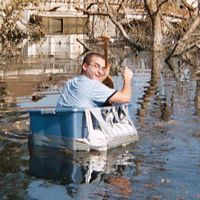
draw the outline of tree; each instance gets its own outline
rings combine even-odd
[[[146,49],[156,52],[168,50],[168,54],[166,58],[167,63],[171,59],[176,56],[180,56],[192,50],[197,52],[199,48],[199,35],[197,31],[200,23],[199,15],[197,15],[196,9],[192,5],[188,4],[186,0],[178,0],[174,1],[166,0],[149,0],[133,1],[127,1],[119,0],[117,5],[105,0],[101,0],[96,2],[85,8],[80,8],[76,7],[77,10],[81,11],[89,16],[101,16],[108,17],[112,22],[115,26],[120,34],[123,38],[126,44],[135,49],[139,51]],[[128,20],[127,8],[129,3],[132,2],[131,6],[132,6],[129,10],[129,14],[133,14],[142,11],[146,17],[142,19],[138,20],[134,19],[132,21]],[[147,39],[144,40],[140,40],[139,36]],[[95,5],[96,9],[90,9]],[[138,27],[139,31],[135,31]],[[140,23],[140,26],[135,26]],[[147,31],[143,31],[146,29]]]
[[[24,24],[22,20],[22,14],[23,10],[27,5],[32,4],[36,5],[40,1],[38,0],[11,0],[10,2],[1,7],[3,22],[1,26],[0,27],[0,42],[2,43],[3,49],[1,53],[1,60],[5,59],[6,60],[11,57],[16,57],[20,55],[20,51],[17,46],[17,45],[25,39],[33,40],[38,39],[39,39],[44,36],[44,30],[37,24]],[[3,63],[2,61],[1,64]]]

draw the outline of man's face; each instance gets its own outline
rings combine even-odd
[[[99,57],[93,56],[95,57],[92,57],[90,64],[85,64],[87,63],[83,64],[83,66],[82,67],[87,77],[89,77],[91,79],[95,79],[101,81],[102,81],[102,78],[105,74],[105,60]]]

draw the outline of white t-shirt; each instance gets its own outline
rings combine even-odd
[[[68,81],[67,82],[64,86],[63,90],[58,100],[56,108],[67,107],[81,107],[85,108],[90,107],[100,107],[105,106],[110,97],[116,93],[116,90],[110,88],[104,85],[104,84],[97,80],[93,80],[89,78],[84,75],[80,75]]]

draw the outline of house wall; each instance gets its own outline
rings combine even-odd
[[[59,35],[47,35],[44,41],[41,43],[28,44],[25,51],[24,52],[24,56],[29,57],[35,58],[40,57],[52,57],[56,59],[73,59],[78,57],[83,51],[83,47],[79,42],[78,44],[77,39],[82,40],[83,40],[84,35],[83,34],[79,34],[61,35],[57,34]]]
[[[40,17],[41,19],[41,24],[45,27],[46,31],[46,34],[53,34],[57,33],[64,34],[84,34],[88,33],[89,26],[88,19],[87,17],[76,17],[72,16],[66,17],[59,16],[61,17],[47,17],[43,16],[45,17]]]
[[[115,26],[108,17],[103,18],[105,17],[93,16],[95,17],[91,16],[93,17],[90,17],[90,32],[93,33],[95,38],[105,34],[110,36],[111,37],[116,37],[117,35],[117,30]],[[95,31],[92,31],[93,30]]]

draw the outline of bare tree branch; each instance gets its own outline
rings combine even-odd
[[[184,5],[189,11],[189,12],[193,11],[192,12],[194,11],[194,7],[187,3],[186,0],[181,0],[181,1]]]
[[[149,14],[150,18],[153,18],[153,15],[156,15],[160,10],[163,5],[169,1],[170,0],[164,0],[160,2],[162,3],[158,4],[157,3],[155,0],[150,0],[148,3],[148,0],[144,0],[144,4],[145,8],[146,9],[148,14]]]
[[[143,48],[145,47],[143,47],[139,44],[137,44],[134,40],[130,38],[126,32],[121,24],[116,20],[114,16],[110,10],[110,8],[107,2],[105,1],[104,1],[106,6],[108,10],[108,13],[109,17],[111,20],[120,31],[123,36],[124,40],[131,46],[135,48],[140,51],[141,50],[145,49]]]
[[[168,60],[172,57],[174,57],[182,54],[188,50],[194,47],[196,45],[191,44],[189,48],[187,47],[190,45],[187,45],[186,41],[189,41],[192,36],[193,33],[197,27],[198,25],[199,27],[200,21],[200,16],[197,16],[193,22],[190,26],[187,31],[180,40],[176,43],[174,47],[166,59],[167,60]]]
[[[153,13],[152,13],[149,5],[147,1],[148,0],[144,0],[144,6],[152,21],[153,19]]]
[[[122,0],[122,1],[117,9],[117,12],[119,12],[119,11],[123,5],[123,4],[125,0]]]
[[[170,31],[174,34],[175,34],[175,32],[174,28],[169,21],[167,21],[162,15],[162,20],[163,22]]]
[[[132,28],[128,19],[127,13],[126,12],[126,8],[123,3],[125,1],[123,0],[121,4],[120,5],[120,6],[123,10],[125,17],[125,18],[127,22],[127,24],[131,31],[132,30],[134,29]]]
[[[109,16],[108,13],[104,12],[95,12],[84,9],[79,7],[75,7],[76,10],[83,12],[83,14],[86,14],[92,16]]]
[[[77,38],[77,42],[79,42],[84,48],[86,52],[89,51],[90,51],[92,50],[81,41],[78,39]]]
[[[166,3],[169,1],[167,0],[163,0],[157,7],[157,13],[161,7]]]
[[[177,48],[186,41],[189,40],[192,35],[192,34],[200,23],[200,16],[197,16],[196,18],[187,31],[183,36],[178,42],[178,46],[176,47],[174,55],[177,55],[184,51],[182,48],[180,50]]]
[[[88,6],[87,6],[86,10],[88,10],[94,5],[96,4],[94,3],[92,3]]]
[[[90,15],[103,16],[101,15],[106,16],[108,16],[113,23],[118,29],[121,33],[124,39],[130,46],[135,48],[139,51],[144,49],[144,47],[143,47],[139,44],[137,44],[134,40],[130,38],[121,24],[117,21],[112,13],[112,12],[107,2],[105,2],[108,12],[94,12],[86,10],[82,8],[76,7],[77,10],[81,11],[85,14]]]

